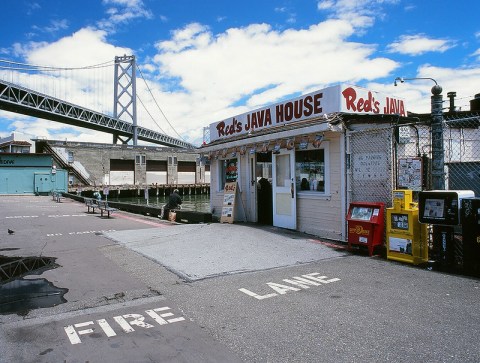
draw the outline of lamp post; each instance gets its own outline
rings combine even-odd
[[[397,86],[397,81],[403,83],[407,80],[418,80],[425,79],[433,81],[435,84],[431,90],[432,94],[431,99],[431,114],[432,118],[431,127],[432,151],[432,189],[437,190],[445,190],[444,159],[443,128],[443,114],[442,107],[443,103],[442,88],[435,79],[426,77],[412,78],[408,78],[396,77],[393,85]]]

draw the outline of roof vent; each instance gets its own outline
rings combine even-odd
[[[479,93],[474,96],[474,99],[470,100],[470,110],[473,111],[480,111],[480,93]]]

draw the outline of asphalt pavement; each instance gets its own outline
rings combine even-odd
[[[44,256],[55,258],[56,266],[37,275],[29,274],[25,279],[45,279],[55,286],[69,291],[64,295],[66,302],[55,306],[0,314],[0,362],[387,362],[480,362],[478,327],[480,323],[480,280],[436,271],[345,251],[344,247],[303,233],[248,224],[221,224],[183,225],[123,212],[114,212],[109,219],[87,212],[85,205],[68,199],[58,204],[49,197],[19,196],[1,196],[0,201],[0,255],[11,257]]]

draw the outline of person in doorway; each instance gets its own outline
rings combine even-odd
[[[179,191],[178,189],[174,189],[174,190],[169,196],[168,202],[167,203],[164,207],[162,217],[163,215],[163,219],[168,219],[169,215],[169,211],[179,209],[181,208],[182,200],[180,196],[179,195]]]

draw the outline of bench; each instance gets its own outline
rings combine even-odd
[[[90,213],[90,208],[92,208],[94,214],[95,212],[95,208],[98,208],[98,206],[94,200],[95,199],[89,198],[84,198],[85,204],[86,205],[88,209],[88,213]]]
[[[64,198],[61,192],[59,192],[53,191],[52,194],[52,200],[57,201],[55,202],[60,203],[63,198]]]
[[[113,212],[118,210],[118,209],[111,207],[109,207],[107,202],[99,200],[98,202],[97,200],[97,206],[100,210],[101,211],[101,215],[103,218],[103,213],[104,211],[107,212],[108,219],[110,216],[110,212]]]

